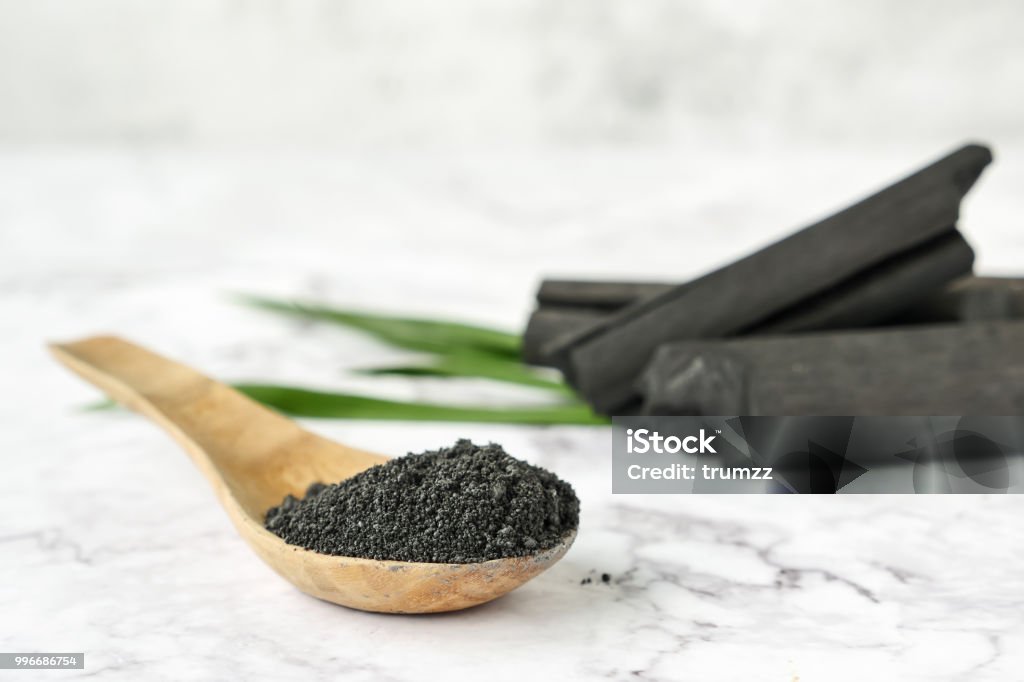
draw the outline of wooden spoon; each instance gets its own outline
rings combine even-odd
[[[323,600],[366,611],[397,613],[424,613],[457,610],[480,604],[504,595],[549,568],[566,553],[576,534],[568,533],[557,546],[528,556],[465,564],[442,564],[374,560],[321,554],[288,544],[262,526],[266,510],[280,503],[287,493],[301,497],[312,482],[336,482],[388,460],[383,456],[349,447],[310,433],[292,421],[250,399],[235,390],[186,367],[119,338],[97,337],[75,342],[51,345],[51,351],[59,361],[119,402],[158,423],[185,449],[210,483],[240,535],[271,568],[302,591]]]

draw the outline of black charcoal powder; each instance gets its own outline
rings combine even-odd
[[[554,546],[578,525],[579,502],[571,486],[548,471],[509,456],[499,445],[478,446],[463,438],[452,447],[393,459],[333,485],[313,484],[301,500],[290,495],[266,514],[266,527],[290,544],[326,554],[374,559],[437,563],[470,563],[531,554]]]

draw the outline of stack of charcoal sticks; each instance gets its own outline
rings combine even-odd
[[[1024,414],[1024,320],[1024,280],[972,277],[974,253],[957,228],[961,201],[993,157],[987,147],[970,144],[869,197],[770,246],[688,283],[668,284],[545,280],[537,295],[538,304],[523,338],[524,357],[530,363],[557,367],[594,410],[603,414],[698,415],[909,415]]]

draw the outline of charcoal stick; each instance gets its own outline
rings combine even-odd
[[[951,280],[971,271],[974,252],[958,232],[951,231],[940,238],[883,263],[848,281],[798,305],[750,329],[742,331],[740,335],[824,330],[862,327],[881,318],[894,317],[941,288]],[[549,307],[541,307],[532,314],[523,337],[523,358],[528,364],[551,365],[554,359],[544,351],[560,338],[578,331],[607,314],[597,309],[577,307]]]
[[[742,331],[741,335],[833,330],[864,327],[891,318],[971,271],[975,253],[957,230],[952,231],[877,265],[814,297],[810,297],[770,318]]]
[[[673,284],[618,281],[599,281],[544,279],[541,284],[535,297],[540,307],[578,307],[608,311],[614,311],[636,302],[665,292],[673,288]]]
[[[538,308],[531,314],[522,338],[522,358],[526,363],[544,366],[551,366],[552,360],[543,350],[551,341],[586,327],[602,317],[605,313],[596,309],[578,307],[549,306]]]
[[[944,289],[925,298],[917,305],[903,311],[888,321],[889,325],[900,325],[943,322],[1024,319],[1024,279],[1007,277],[979,277],[971,276],[957,280]]]
[[[960,201],[992,158],[988,148],[969,144],[897,183],[793,235],[699,279],[630,306],[557,343],[549,352],[574,386],[598,412],[609,413],[636,400],[635,380],[660,344],[678,340],[730,336],[752,328],[875,267],[946,233],[958,219]]]
[[[953,281],[944,287],[930,292],[883,322],[883,326],[897,326],[974,321],[987,321],[1024,319],[1024,278],[981,276],[968,274]],[[600,308],[543,305],[534,311],[527,326],[524,345],[532,349],[527,353],[529,362],[545,364],[540,348],[562,335],[579,331],[605,314]],[[800,329],[794,321],[786,321],[784,325],[763,325],[747,333],[769,333]],[[830,324],[819,329],[857,328],[864,325],[850,324]],[[955,265],[956,247],[949,244],[948,262]],[[915,267],[927,264],[932,267],[942,267],[941,260],[910,264]],[[877,282],[866,282],[866,286],[881,289]],[[967,251],[961,251],[963,261],[967,261]],[[893,279],[891,283],[897,286],[903,281]],[[800,315],[799,310],[793,310],[794,315]]]
[[[745,332],[762,333],[854,327],[885,317],[887,310],[892,314],[891,324],[901,320],[921,322],[958,319],[951,316],[954,310],[973,311],[986,319],[1000,319],[995,310],[1004,308],[1010,303],[993,286],[977,292],[973,286],[955,293],[935,290],[956,275],[969,274],[973,261],[973,252],[958,233],[873,269],[870,277],[862,277],[855,283],[846,283],[813,300]],[[651,282],[549,279],[542,280],[536,296],[538,308],[532,313],[523,336],[523,360],[531,364],[553,365],[553,357],[543,349],[562,337],[573,334],[597,322],[604,315],[669,290],[674,285]],[[920,300],[922,305],[909,307]]]
[[[840,415],[849,416],[872,415],[913,416],[942,415],[1024,415],[1024,321],[1008,321],[734,339],[689,341],[666,344],[659,348],[637,384],[644,396],[643,413],[654,415]]]

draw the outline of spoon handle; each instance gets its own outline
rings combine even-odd
[[[120,338],[111,336],[99,336],[69,343],[51,344],[50,349],[56,358],[87,381],[98,387],[114,400],[156,422],[185,447],[202,468],[208,459],[223,474],[237,468],[239,458],[251,460],[270,449],[274,449],[283,441],[297,437],[304,432],[297,424],[259,404],[231,388],[192,369]]]
[[[295,422],[263,406],[228,386],[209,378],[190,368],[117,337],[99,336],[69,343],[51,344],[50,350],[60,362],[118,402],[147,417],[162,427],[185,449],[224,501],[225,485],[236,500],[258,519],[269,505],[280,501],[280,494],[268,479],[273,474],[287,478],[287,468],[280,463],[294,460],[291,453],[302,452],[315,462],[319,453],[330,454],[322,460],[338,463],[329,480],[334,480],[381,462],[381,457],[326,440],[302,428]]]

